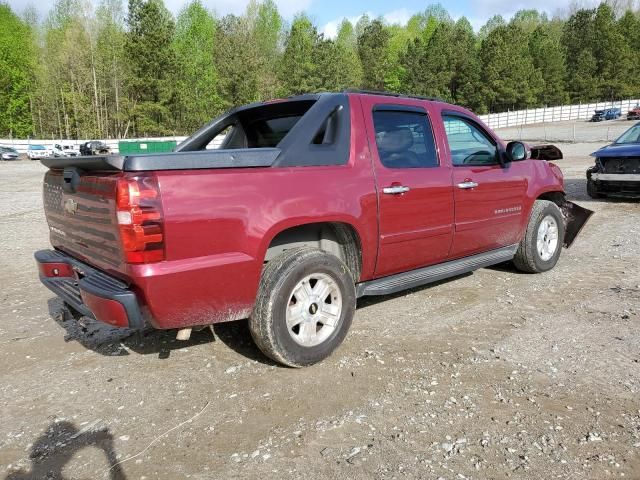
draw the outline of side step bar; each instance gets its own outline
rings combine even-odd
[[[435,265],[397,274],[358,284],[356,288],[357,297],[392,294],[403,290],[439,281],[444,279],[471,272],[477,269],[509,261],[513,258],[518,248],[517,244],[487,252]]]

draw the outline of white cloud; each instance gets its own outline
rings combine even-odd
[[[402,9],[395,10],[382,16],[387,23],[392,24],[406,25],[412,16],[416,12],[411,12],[405,8],[400,8]]]

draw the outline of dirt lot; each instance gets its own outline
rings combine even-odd
[[[177,344],[170,333],[150,332],[137,336],[88,321],[84,325],[56,318],[61,304],[38,282],[31,252],[49,246],[39,190],[43,168],[35,162],[0,163],[0,236],[2,288],[0,310],[0,475],[9,479],[78,478],[178,479],[280,478],[571,479],[640,478],[640,203],[590,200],[585,195],[584,172],[596,144],[563,145],[567,159],[559,162],[566,174],[568,197],[597,212],[572,249],[564,252],[556,269],[544,275],[523,275],[506,265],[395,296],[360,301],[351,334],[336,354],[323,364],[298,371],[274,366],[253,347],[245,323],[218,325],[214,332],[195,333],[190,342]]]

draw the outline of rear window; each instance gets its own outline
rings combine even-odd
[[[249,129],[252,134],[253,140],[249,148],[265,148],[276,147],[302,117],[300,114],[295,116],[291,116],[259,120],[249,125]]]
[[[199,148],[210,150],[221,149],[272,148],[277,147],[298,122],[314,104],[315,100],[276,102],[241,110],[227,117],[227,121],[211,133],[210,139]]]

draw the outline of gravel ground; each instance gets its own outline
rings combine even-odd
[[[0,163],[0,261],[3,287],[0,320],[0,475],[10,479],[73,479],[280,478],[571,479],[640,478],[640,314],[640,203],[587,199],[583,172],[591,162],[587,156],[598,144],[563,145],[567,159],[558,162],[566,173],[568,197],[597,212],[571,249],[564,252],[556,269],[544,275],[523,275],[504,265],[398,295],[360,301],[353,327],[343,346],[326,362],[303,370],[280,368],[263,357],[252,344],[245,322],[215,326],[215,332],[197,332],[188,343],[177,343],[170,332],[148,332],[134,335],[89,321],[81,324],[59,318],[60,304],[38,281],[31,252],[48,246],[47,230],[41,208],[40,183],[44,168],[34,162]]]

